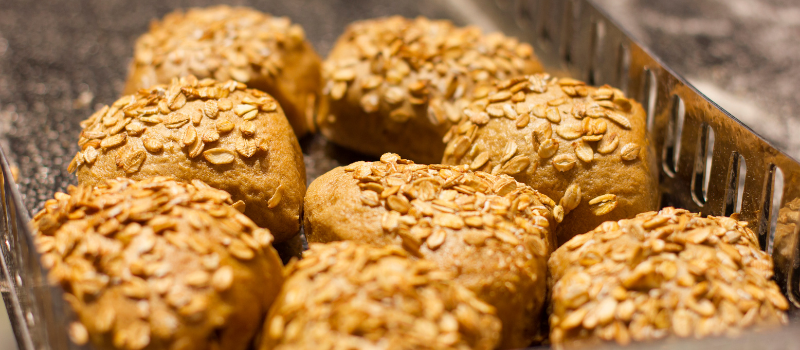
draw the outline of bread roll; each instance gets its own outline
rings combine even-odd
[[[422,257],[455,274],[455,280],[474,292],[477,296],[495,307],[503,326],[501,348],[523,348],[538,339],[540,317],[546,297],[546,260],[553,246],[551,231],[560,210],[551,199],[508,177],[469,171],[462,166],[420,165],[400,158],[395,154],[384,154],[378,163],[359,162],[335,169],[316,179],[309,188],[305,201],[304,226],[309,242],[326,242],[348,240],[372,244],[376,246],[401,245],[413,254]]]
[[[605,221],[632,217],[641,212],[657,209],[658,202],[657,177],[654,153],[647,137],[645,113],[641,105],[625,97],[619,90],[606,86],[598,88],[587,86],[582,82],[568,78],[555,79],[547,75],[531,75],[500,81],[491,87],[476,89],[470,97],[470,103],[462,112],[462,119],[444,138],[447,144],[442,163],[467,165],[470,169],[509,175],[559,202],[567,214],[567,219],[557,228],[556,235],[560,245],[575,235],[587,232]]]
[[[518,75],[539,72],[541,67],[530,46],[498,33],[485,35],[476,27],[457,27],[448,21],[423,18],[409,19],[395,16],[352,23],[340,37],[323,65],[322,73],[325,86],[321,100],[317,122],[322,133],[333,142],[350,149],[377,157],[386,152],[398,153],[403,157],[422,163],[439,163],[444,149],[441,139],[452,123],[458,121],[458,106],[453,102],[476,85],[485,84],[494,79],[503,79]]]
[[[303,136],[313,125],[313,114],[317,95],[321,87],[320,68],[320,58],[306,39],[303,28],[284,17],[277,17],[244,7],[229,7],[225,5],[172,12],[159,21],[152,22],[149,31],[137,39],[134,50],[134,58],[123,94],[134,94],[140,89],[159,84],[167,84],[174,78],[191,74],[201,78],[212,78],[220,81],[235,80],[271,94],[279,102],[298,137]]]
[[[391,246],[379,248],[354,242],[339,242],[327,244],[312,244],[304,259],[291,264],[287,268],[288,278],[265,323],[260,350],[281,349],[478,349],[493,350],[499,338],[500,324],[493,308],[480,300],[471,292],[453,281],[450,273],[440,270],[431,262],[414,259],[399,247]]]
[[[682,209],[666,208],[658,212],[646,212],[628,220],[606,222],[594,230],[575,237],[555,251],[549,261],[552,288],[551,340],[556,348],[594,347],[604,342],[615,342],[623,345],[636,341],[644,341],[673,337],[701,337],[739,334],[746,329],[766,328],[786,323],[789,304],[772,278],[773,264],[770,256],[760,249],[756,235],[742,223],[733,218],[710,216],[706,218]]]
[[[231,194],[236,206],[260,226],[271,229],[277,242],[284,242],[298,233],[302,201],[305,191],[305,168],[299,144],[280,107],[270,95],[233,81],[222,83],[209,79],[198,80],[191,75],[166,85],[158,85],[121,98],[111,105],[104,107],[82,123],[83,129],[78,143],[82,148],[70,164],[69,171],[76,171],[80,184],[98,185],[109,179],[124,177],[140,180],[155,176],[172,176],[181,181],[199,180]]]
[[[268,230],[260,228],[230,205],[232,201],[228,193],[214,189],[196,180],[188,184],[160,177],[137,182],[128,179],[108,180],[93,188],[88,186],[70,187],[69,194],[57,193],[34,218],[32,223],[36,248],[41,255],[42,265],[49,270],[48,281],[63,288],[65,299],[79,319],[67,327],[72,341],[80,345],[90,342],[98,349],[154,350],[197,349],[246,350],[283,283],[282,264],[271,245],[273,237]]]

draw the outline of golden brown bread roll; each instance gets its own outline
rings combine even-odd
[[[503,324],[501,348],[524,347],[536,340],[546,293],[546,260],[553,246],[550,230],[556,223],[553,212],[559,213],[560,209],[551,199],[508,177],[468,171],[462,166],[420,165],[400,158],[395,154],[384,154],[378,163],[359,162],[333,170],[316,179],[310,186],[305,199],[304,226],[309,243],[349,240],[381,246],[397,244],[455,274],[456,280],[495,308]]]
[[[788,303],[773,280],[773,265],[770,256],[759,249],[757,238],[744,222],[725,217],[702,217],[682,209],[666,208],[658,212],[643,213],[630,220],[609,221],[592,231],[575,237],[555,251],[549,261],[552,288],[551,342],[558,348],[590,347],[606,341],[622,344],[672,337],[700,337],[738,334],[747,328],[764,328],[786,323]]]
[[[503,79],[518,75],[540,72],[542,68],[529,45],[497,33],[485,35],[476,27],[456,27],[450,21],[422,18],[411,19],[395,16],[351,23],[340,37],[323,65],[322,73],[325,86],[321,99],[317,122],[322,133],[333,142],[345,147],[377,157],[386,152],[398,153],[403,157],[422,163],[439,163],[444,149],[441,139],[452,123],[458,121],[458,108],[453,102],[475,85],[487,83],[493,79]]]
[[[197,179],[231,194],[236,206],[260,226],[270,229],[279,243],[285,241],[298,233],[302,201],[305,191],[305,168],[299,144],[280,107],[272,97],[258,90],[246,88],[244,84],[231,81],[220,83],[210,79],[198,80],[191,75],[166,85],[158,85],[121,98],[111,105],[104,107],[81,124],[84,129],[79,140],[81,150],[72,161],[68,170],[77,172],[79,183],[99,186],[104,180],[125,177],[140,180],[155,176],[171,176],[183,181]]]
[[[273,237],[268,230],[260,228],[232,207],[230,195],[196,180],[189,184],[160,177],[137,182],[127,179],[109,180],[94,188],[88,186],[70,187],[69,194],[57,193],[33,219],[35,248],[42,254],[42,265],[49,270],[48,281],[63,288],[65,299],[79,318],[69,326],[69,335],[80,346],[90,341],[99,349],[153,350],[202,349],[247,349],[283,282],[282,266],[277,254],[271,246]]]
[[[442,164],[467,164],[471,169],[509,175],[559,202],[567,213],[567,217],[555,232],[560,245],[575,235],[589,231],[605,221],[628,218],[645,211],[657,209],[658,202],[657,177],[654,155],[647,138],[645,114],[640,104],[628,99],[618,90],[606,86],[598,88],[586,86],[583,82],[568,78],[555,79],[545,75],[531,75],[500,81],[492,87],[483,87],[475,90],[459,124],[452,127],[444,139],[447,144]]]
[[[135,45],[133,62],[123,94],[135,94],[139,89],[158,84],[167,84],[174,78],[191,74],[201,78],[212,78],[220,81],[235,80],[246,84],[250,87],[267,92],[278,100],[298,137],[304,135],[313,125],[313,114],[317,95],[321,87],[320,68],[320,58],[306,39],[302,28],[285,17],[277,17],[244,7],[229,7],[224,5],[205,8],[194,8],[184,12],[180,10],[166,15],[162,21],[153,21],[149,31],[138,38]]]
[[[287,280],[265,323],[260,350],[283,349],[477,349],[491,350],[497,344],[500,327],[494,308],[478,299],[473,293],[453,281],[450,273],[437,269],[434,264],[424,260],[415,260],[397,246],[377,247],[354,242],[339,242],[326,244],[312,244],[302,259],[287,266]]]

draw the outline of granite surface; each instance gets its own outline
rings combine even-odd
[[[151,0],[127,1],[92,0],[0,0],[0,145],[20,171],[20,189],[29,210],[37,210],[45,200],[76,180],[64,170],[78,148],[75,141],[80,130],[78,123],[99,105],[112,102],[121,90],[135,37],[146,30],[149,21],[179,7],[208,5],[218,1]],[[790,155],[800,159],[800,138],[794,136],[792,130],[800,130],[800,97],[795,88],[800,78],[800,0],[596,0],[625,28],[648,46],[669,65],[727,110]],[[392,12],[412,16],[424,13],[436,17],[451,17],[454,0],[383,2],[376,9],[365,0],[253,1],[235,0],[230,4],[249,4],[261,10],[289,16],[302,24],[318,51],[324,55],[347,22]],[[0,308],[0,349],[12,349],[14,345],[6,320]],[[325,146],[312,139],[304,144],[307,149]]]

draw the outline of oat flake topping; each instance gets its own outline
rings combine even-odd
[[[552,290],[551,341],[558,347],[603,341],[610,341],[625,344],[668,337],[700,337],[739,334],[742,330],[786,323],[789,304],[773,280],[773,264],[771,258],[759,248],[757,237],[744,223],[733,218],[710,216],[706,218],[682,209],[666,208],[660,211],[640,214],[633,219],[606,222],[593,231],[575,237],[558,249],[550,258],[549,265],[554,285]]]

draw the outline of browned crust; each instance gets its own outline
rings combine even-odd
[[[734,336],[747,329],[762,329],[786,324],[789,304],[772,278],[773,266],[771,257],[759,248],[756,235],[744,223],[732,218],[710,216],[706,218],[682,209],[666,208],[658,212],[641,213],[632,219],[606,222],[591,232],[576,236],[554,252],[548,263],[551,276],[551,341],[555,347],[579,348],[606,342],[614,342],[624,345],[634,341],[647,341],[672,337],[703,337],[725,335]]]
[[[302,260],[291,264],[287,268],[288,278],[265,323],[260,349],[326,349],[383,347],[394,349],[494,349],[499,339],[500,323],[492,307],[478,299],[474,294],[452,280],[451,274],[424,260],[416,260],[397,246],[378,247],[354,242],[337,242],[326,244],[312,244]]]
[[[100,349],[247,349],[261,322],[283,283],[282,266],[277,254],[271,246],[273,238],[268,230],[260,228],[231,206],[230,195],[197,181],[188,184],[161,177],[138,182],[127,179],[109,180],[93,188],[86,186],[70,188],[69,194],[59,193],[45,203],[46,209],[36,215],[32,223],[37,251],[42,255],[42,265],[49,270],[48,281],[63,288],[65,299],[78,316],[78,321],[68,326],[74,343],[82,345],[90,341]]]
[[[322,73],[325,86],[321,99],[317,122],[322,133],[335,143],[366,154],[378,156],[386,152],[395,152],[406,158],[422,163],[435,163],[439,161],[444,150],[441,138],[452,123],[458,121],[458,113],[454,101],[476,85],[486,83],[494,79],[538,72],[542,69],[530,46],[497,33],[485,34],[475,27],[456,27],[449,21],[423,18],[409,19],[396,16],[356,22],[350,25],[340,37],[323,65]]]
[[[350,240],[379,245],[385,245],[393,242],[390,238],[383,235],[380,223],[384,211],[377,210],[363,206],[360,197],[361,190],[357,187],[358,181],[344,171],[344,167],[338,167],[319,177],[311,183],[304,200],[304,228],[309,242],[329,242],[343,240]]]
[[[244,7],[222,6],[195,8],[185,11],[176,11],[167,15],[160,21],[154,21],[149,31],[136,40],[134,58],[123,94],[133,94],[139,89],[170,82],[172,78],[192,74],[200,78],[212,78],[223,81],[233,79],[270,94],[280,102],[295,133],[299,138],[313,128],[311,117],[321,85],[320,70],[321,60],[305,37],[303,29],[284,17],[277,17]],[[196,35],[198,29],[206,34],[198,39]],[[251,37],[244,37],[242,33],[251,33]],[[181,60],[172,60],[177,53]]]
[[[540,312],[545,301],[545,262],[553,243],[548,229],[556,224],[553,212],[558,210],[550,199],[508,177],[465,171],[463,167],[445,166],[428,166],[411,164],[393,154],[385,154],[380,162],[360,162],[335,169],[320,177],[311,184],[305,200],[304,225],[309,242],[324,242],[348,240],[381,246],[400,245],[414,254],[424,258],[457,275],[455,280],[474,292],[482,299],[496,308],[503,325],[501,348],[523,347],[538,339]],[[423,207],[434,202],[422,192],[427,191],[421,182],[414,182],[422,172],[433,171],[431,178],[441,185],[451,176],[453,182],[446,186],[448,193],[437,192],[437,200],[442,200],[455,192],[452,187],[466,183],[479,189],[486,202],[477,208],[467,209],[468,195],[458,195],[449,201],[463,201],[465,207],[450,214],[434,209],[429,215],[412,208],[404,215],[388,200],[392,195],[381,198],[373,207],[364,203],[364,197],[380,198],[373,191],[359,187],[378,183],[391,193],[386,179],[397,176],[409,176],[398,195],[407,196],[411,208]],[[461,226],[459,219],[452,217],[475,212],[484,210],[488,220],[498,220],[496,224],[471,223],[482,227]],[[498,202],[497,213],[505,212],[500,202],[515,205],[525,201],[528,208],[506,216],[493,216],[488,208]],[[413,199],[414,186],[409,186],[411,182],[416,183],[419,199]],[[497,195],[496,190],[502,191],[504,196]],[[464,180],[455,180],[462,175]]]
[[[444,138],[448,142],[442,162],[446,164],[465,164],[474,169],[500,174],[507,174],[551,197],[564,207],[567,215],[555,232],[560,245],[575,235],[589,231],[605,221],[629,218],[641,212],[657,209],[658,202],[656,158],[646,134],[646,117],[641,105],[625,97],[619,90],[606,86],[599,88],[587,86],[582,82],[570,78],[556,79],[545,74],[521,77],[497,82],[493,87],[476,89],[462,113],[463,118]],[[614,195],[616,206],[609,212],[599,204],[589,205],[591,200],[606,194]],[[565,197],[571,186],[573,194],[580,193],[571,204]],[[612,148],[602,147],[614,134],[616,146]],[[545,152],[549,141],[556,145],[552,152]],[[570,161],[562,167],[556,161],[562,159]],[[623,150],[639,150],[625,153],[626,160],[622,158]],[[556,111],[555,115],[548,116],[549,110]]]
[[[232,81],[223,84],[209,79],[199,81],[189,75],[168,85],[157,85],[133,95],[123,97],[108,108],[104,108],[82,123],[84,129],[78,142],[82,148],[70,166],[70,171],[76,171],[81,184],[97,185],[108,179],[124,177],[140,180],[155,176],[169,175],[184,181],[199,179],[214,187],[229,192],[235,201],[244,201],[244,213],[259,225],[270,229],[280,243],[297,234],[299,229],[302,201],[305,191],[305,168],[299,144],[280,107],[269,95]],[[229,110],[208,111],[208,104],[231,106]],[[122,138],[122,142],[105,148],[103,142],[113,138]],[[252,115],[239,115],[242,110],[251,109]],[[169,107],[167,102],[186,100],[182,104],[177,102]],[[209,95],[205,97],[195,96],[194,92]],[[136,163],[136,156],[144,158]],[[146,142],[156,143],[156,148]]]

